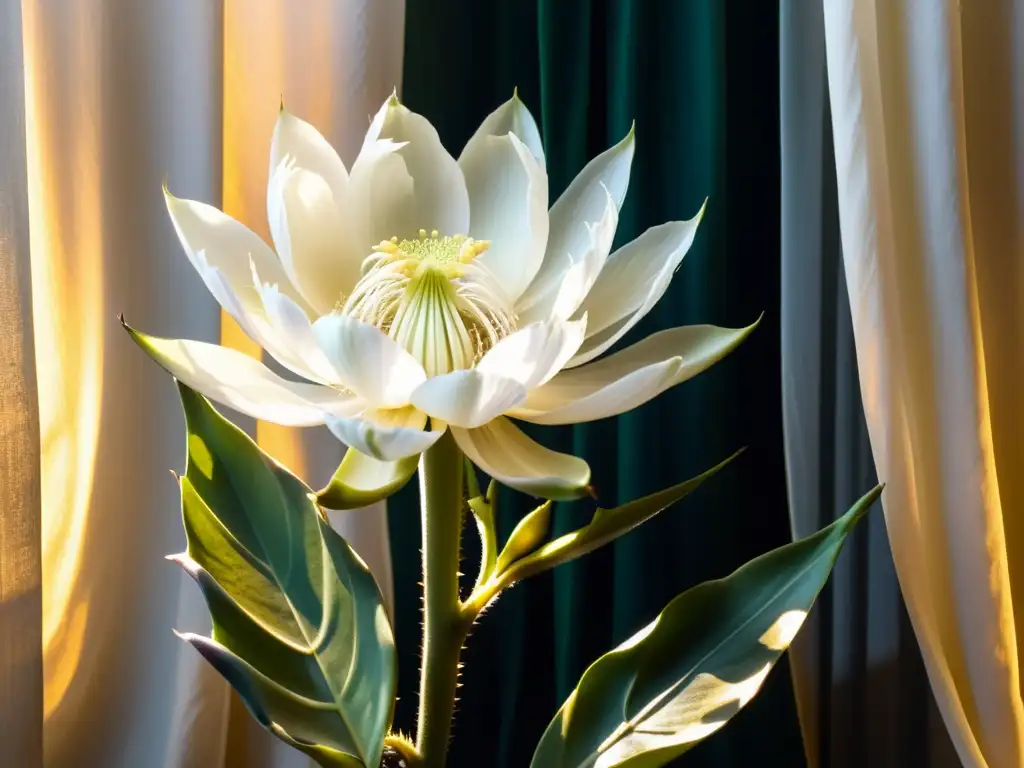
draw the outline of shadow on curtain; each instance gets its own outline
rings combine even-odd
[[[710,198],[702,229],[665,297],[626,343],[668,326],[702,323],[741,326],[765,311],[765,322],[741,349],[706,373],[627,416],[580,427],[531,431],[551,448],[578,453],[590,461],[600,501],[609,507],[690,477],[745,445],[751,449],[740,461],[695,495],[618,543],[515,588],[483,617],[469,641],[450,765],[516,768],[528,765],[536,740],[589,663],[652,619],[673,596],[700,581],[725,575],[745,560],[790,540],[783,462],[779,356],[779,160],[777,3],[729,4],[706,0],[540,0],[536,3],[408,0],[403,94],[406,105],[433,120],[448,150],[457,155],[482,118],[518,89],[542,127],[553,201],[589,159],[623,137],[636,119],[637,150],[616,246],[657,223],[690,217]],[[687,767],[764,764],[799,767],[804,760],[788,669],[784,661],[755,701],[730,726],[685,757]],[[415,722],[420,600],[417,492],[411,485],[387,505],[394,558],[400,686],[396,726],[410,732]],[[559,504],[553,534],[561,533],[588,521],[593,503]],[[499,509],[501,534],[507,535],[531,500],[504,493]],[[476,544],[467,527],[465,572],[473,572]]]

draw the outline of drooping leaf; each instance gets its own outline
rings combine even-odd
[[[213,620],[212,638],[182,635],[228,680],[260,723],[285,741],[310,755],[322,765],[377,768],[393,710],[396,679],[396,660],[393,635],[378,587],[365,564],[323,517],[311,489],[260,450],[251,439],[213,409],[206,399],[179,383],[188,434],[188,464],[181,485],[187,552],[173,557],[199,583]]]
[[[593,662],[545,732],[531,762],[532,768],[659,768],[721,727],[756,694],[771,668],[792,641],[827,578],[849,532],[882,492],[880,486],[863,497],[843,517],[814,535],[758,557],[724,579],[704,583],[676,597],[653,622],[613,651]]]
[[[366,455],[354,449],[348,449],[329,484],[318,492],[317,500],[322,506],[337,510],[355,509],[368,506],[387,498],[405,486],[417,469],[418,455],[390,462],[382,461]]]

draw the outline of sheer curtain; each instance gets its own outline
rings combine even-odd
[[[31,325],[31,311],[28,208],[24,192],[26,183],[24,105],[20,10],[20,0],[0,0],[0,105],[0,200],[0,746],[0,762],[13,757],[16,764],[37,765],[41,759],[42,664],[40,643],[41,623],[39,432]],[[4,73],[19,73],[15,78]]]
[[[1024,705],[1021,700],[1017,626],[1024,610],[1024,344],[1024,1],[967,2],[922,0],[825,0],[824,21],[843,251],[868,429],[878,475],[887,485],[883,499],[889,536],[899,578],[936,699],[961,761],[971,768],[1018,768],[1024,764]]]
[[[794,535],[804,537],[837,518],[855,497],[877,482],[860,389],[849,296],[844,273],[826,66],[823,4],[801,0],[783,0],[780,11],[782,176],[782,383],[788,489]],[[883,517],[871,515],[860,525],[834,570],[830,582],[789,653],[808,762],[812,768],[901,768],[912,765],[953,768],[960,765],[937,709],[901,595]]]
[[[137,351],[119,328],[117,313],[157,333],[245,345],[206,292],[181,252],[164,210],[162,180],[177,194],[219,204],[265,235],[264,199],[270,134],[282,97],[290,110],[316,123],[350,161],[370,115],[399,82],[403,57],[403,0],[100,0],[23,2],[3,0],[0,88],[4,101],[0,210],[0,308],[4,315],[1,473],[29,472],[20,510],[5,503],[0,542],[0,628],[4,650],[19,589],[32,600],[34,553],[12,537],[32,537],[33,480],[42,484],[42,612],[45,766],[308,766],[310,762],[255,729],[220,679],[171,633],[171,627],[203,630],[206,612],[194,584],[161,556],[183,548],[176,487],[167,470],[180,467],[184,444],[180,411],[171,381]],[[323,481],[342,455],[336,442],[316,432],[281,434],[262,425],[251,425],[262,444],[314,483]],[[334,520],[391,590],[385,521],[380,509],[349,513]],[[34,766],[30,727],[26,726],[24,751],[2,758],[5,764]],[[41,476],[33,472],[33,445],[10,447],[14,437],[30,441],[41,435]],[[34,329],[8,318],[25,315],[29,269]],[[22,172],[8,136],[24,136]],[[9,130],[24,103],[25,132]],[[38,395],[40,426],[33,427],[32,393]],[[30,718],[31,701],[20,698],[21,715]],[[25,638],[31,638],[31,610],[26,610]],[[25,246],[25,199],[31,254]]]

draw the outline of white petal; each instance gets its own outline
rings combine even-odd
[[[517,381],[528,391],[544,384],[562,369],[565,364],[576,352],[583,340],[586,330],[586,318],[578,321],[556,320],[544,323],[536,323],[520,329],[501,340],[483,356],[476,368],[480,372],[506,377]]]
[[[410,402],[430,416],[460,427],[475,428],[497,417],[522,401],[526,396],[526,389],[518,382],[510,378],[473,369],[464,369],[427,379],[412,392]]]
[[[503,136],[511,132],[525,145],[536,160],[543,166],[545,161],[540,133],[532,115],[524,103],[519,98],[516,90],[513,97],[493,111],[482,123],[467,145],[467,149],[480,136]]]
[[[281,290],[295,300],[305,309],[308,305],[290,282],[277,257],[268,245],[256,234],[234,219],[212,206],[196,201],[177,198],[164,188],[165,200],[172,222],[188,258],[200,273],[208,287],[225,309],[241,322],[238,313],[241,309],[248,311],[259,311],[259,299],[252,290],[251,263],[255,263],[261,274],[270,281],[280,284]],[[225,306],[223,291],[220,296],[210,281],[210,269],[218,270],[222,283],[230,287],[238,302],[237,307]]]
[[[289,113],[282,108],[279,114],[272,138],[268,179],[271,178],[282,162],[288,159],[298,167],[308,170],[323,178],[329,187],[336,202],[339,206],[343,205],[348,181],[348,173],[343,162],[328,141],[310,124]]]
[[[285,366],[308,379],[325,384],[340,384],[337,372],[317,343],[309,316],[291,299],[280,291],[278,286],[262,282],[258,275],[254,275],[254,283],[262,301],[267,323],[256,323],[262,346]]]
[[[371,409],[355,417],[338,417],[327,414],[325,421],[331,432],[342,442],[368,456],[385,462],[394,461],[421,453],[435,443],[444,430],[424,431],[427,418],[425,414],[413,408],[407,408],[389,410]]]
[[[410,111],[392,96],[374,119],[360,155],[353,164],[349,187],[349,202],[357,245],[368,255],[372,246],[392,236],[401,238],[412,237],[421,229],[438,231],[448,235],[469,233],[469,203],[464,179],[458,165],[442,145],[435,129],[425,118]]]
[[[365,408],[361,402],[332,389],[315,384],[292,382],[282,378],[261,363],[242,352],[198,341],[155,338],[128,328],[135,341],[175,378],[204,395],[249,416],[287,426],[310,426],[324,423],[324,412],[342,414]]]
[[[691,246],[705,209],[706,203],[692,220],[670,222],[650,228],[639,237],[612,253],[580,308],[588,314],[588,335],[592,336],[610,327],[626,316],[635,313],[647,304],[653,286],[668,287],[663,277],[674,273]],[[653,301],[660,299],[663,289]]]
[[[539,315],[565,319],[573,315],[583,302],[597,280],[606,262],[613,241],[618,220],[618,211],[609,193],[606,200],[606,208],[601,220],[595,225],[588,227],[591,238],[587,252],[566,271],[549,310],[547,302],[542,302],[520,312],[521,319],[527,319]]]
[[[578,259],[586,251],[590,237],[586,224],[599,221],[603,215],[606,199],[602,183],[620,209],[626,193],[634,150],[634,132],[631,128],[628,135],[616,145],[592,160],[571,183],[551,208],[548,242],[543,264],[522,299],[523,307],[535,303],[542,297],[548,297],[560,284],[574,257]]]
[[[275,169],[268,186],[268,221],[276,247],[289,276],[319,315],[330,313],[341,298],[352,290],[360,275],[360,267],[365,254],[355,253],[345,235],[346,223],[331,188],[323,177],[286,159]]]
[[[470,235],[477,239],[490,241],[490,248],[478,259],[497,279],[511,301],[517,299],[531,282],[542,262],[548,234],[548,184],[545,170],[528,148],[516,135],[507,132],[502,135],[485,134],[483,125],[466,147],[459,159],[459,165],[465,177],[470,203]]]
[[[734,349],[757,326],[756,322],[747,328],[731,329],[705,325],[672,328],[652,335],[634,345],[604,359],[576,369],[563,371],[544,386],[532,391],[522,406],[510,412],[513,417],[541,424],[560,424],[584,422],[616,415],[635,408],[669,388],[702,372]]]
[[[337,372],[341,383],[374,405],[384,408],[395,408],[407,405],[413,390],[425,380],[426,376],[422,366],[402,347],[377,328],[344,315],[333,314],[321,318],[313,324],[313,332],[319,345]]]
[[[507,419],[499,418],[482,427],[469,430],[451,427],[453,435],[460,448],[470,460],[498,482],[531,495],[558,500],[577,498],[589,492],[590,470],[586,462],[577,457],[553,451],[535,442]]]

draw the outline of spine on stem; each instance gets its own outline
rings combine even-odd
[[[458,680],[459,658],[468,627],[461,610],[458,575],[463,507],[463,457],[451,434],[447,433],[422,455],[419,468],[424,602],[420,689],[416,744],[423,768],[443,768],[450,737]]]

